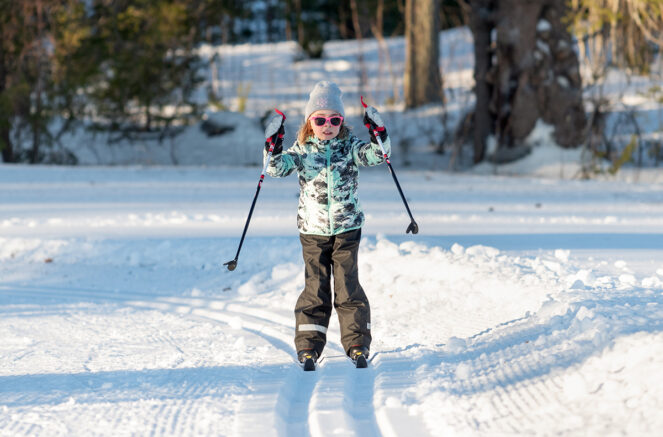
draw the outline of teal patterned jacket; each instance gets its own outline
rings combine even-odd
[[[312,136],[303,144],[296,143],[285,152],[273,157],[267,169],[267,174],[273,177],[285,177],[297,170],[300,188],[297,222],[300,233],[329,236],[360,228],[364,223],[364,217],[357,195],[359,172],[359,166],[372,166],[380,164],[385,161],[379,145],[362,141],[350,133],[346,139],[320,140]],[[382,144],[389,157],[391,150],[390,141],[388,137]]]

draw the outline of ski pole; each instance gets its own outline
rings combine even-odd
[[[372,132],[376,139],[378,144],[380,147],[389,170],[391,174],[399,192],[411,221],[406,230],[406,234],[410,232],[414,234],[418,234],[418,225],[414,219],[395,173],[385,150],[377,129],[371,129],[370,123],[364,125]],[[369,110],[368,106],[364,101],[362,96],[359,97],[363,106],[367,111]]]
[[[248,228],[265,175],[268,166],[270,162],[277,138],[284,136],[279,131],[283,125],[286,118],[285,114],[277,109],[274,110],[281,116],[280,122],[275,116],[265,129],[266,134],[265,136],[270,141],[268,153],[266,161],[262,170],[255,194],[248,215],[240,241],[235,258],[223,264],[231,271],[235,270],[244,239]]]

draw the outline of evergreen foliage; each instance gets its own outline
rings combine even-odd
[[[125,132],[138,131],[151,131],[171,126],[175,121],[184,119],[186,115],[195,113],[197,108],[190,98],[195,87],[200,81],[197,71],[197,58],[193,51],[199,35],[190,29],[195,29],[195,22],[187,1],[126,0],[122,1],[97,1],[88,20],[91,26],[90,36],[79,48],[79,58],[92,65],[94,70],[90,72],[90,84],[87,94],[94,109],[94,115],[102,127]],[[169,106],[175,107],[171,112],[164,111]]]
[[[73,84],[81,78],[82,71],[70,67],[65,52],[79,43],[87,30],[70,25],[85,12],[82,3],[74,0],[28,0],[22,1],[0,0],[0,146],[4,162],[24,161],[37,162],[43,160],[42,146],[52,144],[55,136],[48,127],[55,116],[61,114],[63,107],[73,107],[73,98],[80,83]],[[14,142],[32,143],[31,150],[16,150]]]
[[[130,138],[139,133],[154,132],[159,139],[199,114],[200,109],[191,96],[200,83],[199,60],[194,50],[201,41],[215,39],[213,28],[221,36],[228,13],[241,15],[242,1],[183,0],[26,0],[22,1],[0,0],[0,147],[5,162],[44,162],[54,158],[53,152],[46,158],[41,147],[51,145],[65,132],[92,120],[95,129],[112,132]],[[28,152],[16,148],[14,143],[26,144],[31,142],[33,147]],[[56,115],[64,121],[53,128],[50,124]]]

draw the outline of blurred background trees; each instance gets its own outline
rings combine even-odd
[[[660,139],[654,138],[647,140],[640,134],[641,128],[633,108],[618,102],[612,102],[605,94],[609,71],[620,70],[631,76],[648,76],[659,83],[663,80],[662,71],[652,71],[651,67],[663,44],[663,2],[656,0],[568,0],[570,12],[567,18],[570,30],[575,35],[579,60],[587,70],[584,76],[584,101],[588,118],[588,124],[583,146],[587,148],[594,159],[611,162],[613,171],[637,154],[637,162],[641,164],[643,153],[653,154],[657,166],[660,159],[663,144]],[[660,87],[654,86],[644,98],[655,102],[660,100]],[[608,117],[613,113],[620,114],[608,130]]]
[[[199,58],[194,50],[201,41],[232,40],[238,37],[236,33],[227,31],[227,16],[242,16],[240,3],[206,0],[97,0],[88,2],[72,0],[0,0],[0,146],[5,162],[29,161],[34,163],[43,161],[40,151],[57,136],[78,126],[82,120],[90,121],[93,129],[114,132],[121,137],[130,137],[139,132],[151,132],[158,136],[171,135],[173,127],[185,123],[199,112],[198,105],[190,98],[202,80],[199,76]],[[27,157],[15,149],[13,142],[25,142],[28,137],[32,145]],[[59,115],[56,127],[51,125],[55,115]]]
[[[28,159],[36,163],[39,146],[49,135],[46,125],[52,108],[46,103],[54,90],[56,71],[52,33],[58,13],[67,6],[65,1],[36,0],[21,2],[2,0],[0,4],[0,147],[5,162],[27,159],[15,155],[12,145],[11,134],[13,128],[18,134],[29,133],[32,137],[34,146]]]
[[[523,143],[540,119],[554,127],[554,139],[564,147],[592,144],[597,151],[610,141],[596,139],[607,107],[601,95],[585,91],[604,81],[609,67],[623,68],[635,74],[650,74],[649,68],[663,41],[663,3],[659,0],[499,0],[156,0],[0,0],[0,148],[4,162],[48,162],[44,152],[64,133],[82,127],[112,134],[110,138],[129,139],[139,136],[160,139],[175,135],[183,125],[199,120],[203,108],[196,96],[201,84],[201,61],[196,50],[202,43],[217,44],[252,43],[295,40],[301,49],[300,59],[324,57],[324,43],[330,40],[375,38],[380,46],[380,63],[392,65],[384,38],[405,36],[406,62],[402,90],[392,78],[393,90],[391,101],[407,108],[444,103],[444,74],[439,63],[438,31],[452,27],[468,25],[474,37],[475,77],[475,107],[471,112],[465,140],[472,144],[474,163],[488,158],[496,162],[507,162],[528,153]],[[580,64],[592,66],[588,84],[581,81]],[[212,89],[206,99],[217,99]],[[32,146],[17,148],[14,143]],[[57,159],[67,163],[66,155]]]

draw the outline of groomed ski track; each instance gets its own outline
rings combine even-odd
[[[375,408],[374,403],[376,396],[383,399],[414,383],[415,362],[397,369],[384,364],[378,351],[367,369],[355,369],[340,347],[332,344],[323,355],[314,372],[304,372],[293,358],[292,365],[285,365],[265,376],[259,372],[247,371],[246,385],[260,387],[260,394],[250,396],[240,404],[233,434],[240,436],[309,436],[313,437],[334,435],[355,436],[397,436],[417,429],[416,435],[425,436],[429,435],[421,423],[421,418],[411,417],[404,408],[387,407]],[[129,292],[0,286],[0,290],[5,296],[14,294],[25,302],[41,302],[52,297],[61,302],[82,300],[98,304],[109,302],[119,305],[168,313],[196,320],[209,321],[239,328],[246,335],[254,335],[284,354],[291,356],[295,353],[291,343],[292,326],[290,322],[280,314],[265,309],[200,298],[159,298],[138,292]],[[161,412],[155,416],[155,422],[148,427],[157,435],[165,431],[187,434],[186,417],[190,412],[178,410],[182,404],[174,404],[171,410]],[[170,337],[160,336],[153,340],[168,344],[181,353],[185,353]],[[186,397],[197,394],[193,392],[170,393],[174,397]],[[8,431],[32,433],[30,429],[17,428]],[[247,369],[251,369],[251,363],[247,363]]]
[[[580,340],[571,348],[578,311],[583,308],[602,314],[606,320],[619,318],[633,320],[627,325],[604,332],[606,342],[620,335],[663,330],[663,317],[654,325],[644,322],[660,316],[663,298],[646,293],[639,296],[618,295],[606,301],[588,292],[565,317],[552,319],[550,325],[533,326],[525,320],[515,320],[475,336],[475,345],[455,354],[434,351],[416,352],[410,360],[407,351],[376,351],[367,369],[355,369],[337,346],[332,345],[323,356],[315,372],[305,372],[294,362],[263,369],[248,363],[245,369],[234,370],[231,375],[249,389],[250,395],[241,397],[231,435],[246,436],[272,435],[283,436],[373,436],[432,435],[424,425],[425,421],[416,411],[396,401],[434,369],[443,374],[443,392],[471,397],[482,392],[493,392],[489,403],[504,416],[484,432],[518,433],[523,429],[535,429],[538,421],[564,420],[564,410],[546,412],[546,417],[531,416],[530,411],[562,402],[557,394],[565,383],[545,376],[556,368],[569,366],[593,351],[593,345]],[[3,285],[0,290],[5,296],[14,294],[26,302],[32,299],[38,303],[56,297],[59,302],[70,301],[129,307],[139,311],[156,311],[200,322],[209,322],[236,327],[239,336],[254,336],[274,350],[267,353],[292,356],[294,352],[290,345],[292,325],[283,314],[266,309],[202,298],[156,297],[135,292],[121,292],[30,287],[14,287]],[[177,385],[165,387],[172,402],[162,406],[142,427],[155,435],[186,435],[194,431],[195,406],[214,383],[214,377],[229,375],[202,370],[197,378],[178,389]],[[20,396],[9,400],[9,405],[20,405],[57,403],[66,381],[53,382],[47,377],[26,377],[6,380],[0,392],[11,393],[19,383],[24,391]],[[70,379],[98,389],[113,385],[113,377],[91,371],[88,375],[71,375]],[[23,427],[19,421],[3,430],[14,435],[41,434],[38,427]],[[151,339],[184,354],[186,346],[177,343],[166,334],[156,334]],[[125,384],[137,391],[143,381],[122,375]],[[466,368],[467,375],[458,375],[458,362]],[[577,331],[574,336],[585,337],[587,332]],[[107,421],[127,420],[120,415]],[[163,383],[160,377],[154,377],[153,384]],[[480,398],[474,408],[483,409]]]

